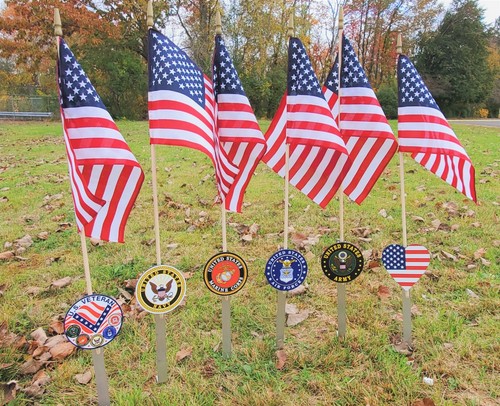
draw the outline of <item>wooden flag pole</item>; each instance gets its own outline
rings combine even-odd
[[[277,296],[277,307],[276,330],[276,343],[277,349],[282,349],[284,345],[284,341],[286,317],[286,291],[278,291]],[[284,238],[283,249],[288,249],[289,219],[289,144],[286,144],[285,159],[285,173],[284,196]]]
[[[278,291],[277,296],[277,305],[276,328],[276,345],[277,349],[282,349],[284,346],[285,326],[286,320],[286,291]],[[284,238],[283,249],[288,249],[289,221],[289,145],[285,137],[286,150],[285,151],[285,169],[284,192]],[[293,12],[292,12],[288,21],[288,33],[289,40],[294,34],[294,29]]]
[[[412,344],[412,337],[411,302],[410,291],[402,289],[403,315],[403,339],[410,347]],[[402,234],[403,246],[406,248],[408,244],[407,239],[406,205],[406,200],[404,176],[404,156],[402,152],[399,152],[399,161],[400,183],[401,204],[402,212]],[[398,33],[397,42],[397,51],[398,57],[402,52],[402,40],[401,33]]]
[[[347,325],[346,304],[346,284],[342,283],[336,283],[337,289],[337,300],[338,322],[338,336],[341,340],[345,338]],[[338,58],[339,65],[338,68],[338,76],[339,80],[338,89],[338,109],[337,120],[339,131],[341,127],[340,111],[341,95],[341,83],[342,41],[344,22],[343,8],[340,6],[339,13],[339,35]],[[342,181],[339,188],[339,238],[342,243],[344,239],[344,189]]]
[[[231,324],[230,319],[231,315],[230,300],[230,296],[224,296],[221,298],[222,304],[222,353],[224,357],[229,358],[231,355]],[[223,252],[227,252],[227,235],[226,214],[226,210],[223,201],[222,203],[222,239],[223,241],[222,246]]]
[[[224,296],[221,298],[222,306],[222,353],[224,357],[229,358],[231,355],[231,324],[230,319],[231,315],[230,298],[229,296]],[[222,251],[227,252],[227,224],[225,202],[222,200],[221,207],[221,215],[222,237]],[[219,8],[217,8],[215,19],[215,31],[216,35],[222,35],[222,28],[221,17]]]
[[[103,351],[100,347],[91,351],[93,360],[98,397],[98,404],[101,406],[110,405],[110,400],[108,379],[105,368]],[[87,295],[92,295],[93,293],[90,271],[85,232],[83,228],[80,232],[81,246]],[[57,58],[59,61],[59,44],[58,37],[62,37],[62,26],[59,9],[55,7],[54,12],[54,34],[56,37]]]
[[[166,354],[167,350],[166,345],[166,322],[164,314],[154,314],[155,323],[156,349],[157,383],[164,383],[167,379],[167,365]],[[157,265],[161,265],[161,252],[160,235],[159,212],[157,176],[156,153],[156,148],[155,144],[151,144],[151,162],[152,178],[153,200],[154,221],[156,258]],[[153,28],[153,9],[152,0],[149,0],[147,6],[147,25],[148,29]]]

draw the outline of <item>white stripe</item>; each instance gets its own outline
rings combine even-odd
[[[446,149],[457,152],[467,157],[468,157],[465,151],[460,145],[453,142],[438,139],[408,138],[401,138],[400,136],[399,141],[400,146],[409,147],[427,148]]]
[[[90,159],[94,160],[97,159],[103,159],[114,160],[123,159],[130,160],[136,162],[136,160],[132,152],[123,149],[111,148],[80,148],[74,150],[77,160],[81,160]]]
[[[78,107],[64,108],[64,116],[68,119],[93,118],[97,118],[106,119],[110,121],[114,122],[108,111],[104,109],[97,107],[92,107],[89,106],[85,107]]]
[[[246,141],[250,138],[257,140],[263,140],[262,131],[250,128],[227,128],[219,127],[218,131],[220,139],[222,140],[225,138],[230,138],[236,141],[240,138],[245,138]]]
[[[211,127],[208,127],[213,125],[213,122],[205,114],[204,116],[208,121],[208,125],[203,121],[198,118],[192,114],[179,110],[161,109],[156,110],[149,110],[149,118],[150,122],[154,122],[156,120],[170,120],[183,121],[192,125],[194,125],[198,128],[209,138],[213,138],[213,131]],[[175,129],[169,128],[168,123],[162,125],[165,127],[165,131],[176,131]],[[202,136],[193,132],[198,137]],[[152,130],[159,128],[150,129],[150,134]]]
[[[68,130],[69,136],[71,140],[90,139],[112,139],[120,141],[124,141],[123,137],[119,131],[113,129],[101,127],[82,127],[80,128],[69,128]]]
[[[343,131],[347,130],[368,132],[366,131],[375,132],[381,132],[388,133],[393,135],[392,129],[389,124],[383,122],[361,121],[342,120],[341,125]]]
[[[415,121],[413,122],[398,122],[398,132],[410,131],[414,132],[418,131],[423,132],[435,132],[439,133],[446,134],[456,139],[457,138],[455,134],[451,128],[445,125],[435,123]]]

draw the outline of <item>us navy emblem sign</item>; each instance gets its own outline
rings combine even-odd
[[[181,302],[185,295],[186,289],[186,283],[182,273],[172,266],[166,265],[159,265],[149,269],[142,274],[138,280],[135,293],[138,302],[145,311],[155,314],[160,314],[169,312],[175,309]]]

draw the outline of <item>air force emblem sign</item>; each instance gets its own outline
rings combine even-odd
[[[339,242],[327,248],[322,256],[321,261],[322,270],[328,278],[338,283],[345,283],[350,282],[360,275],[363,269],[364,261],[361,251],[355,246],[346,242]]]
[[[308,269],[305,258],[297,251],[287,249],[283,249],[272,255],[266,264],[265,275],[270,285],[278,290],[287,291],[297,288],[306,278]]]
[[[203,275],[206,286],[214,293],[225,296],[234,294],[243,288],[243,287],[246,282],[248,274],[247,266],[243,259],[237,255],[229,252],[223,252],[212,257],[205,266]]]
[[[66,315],[64,321],[64,332],[69,342],[81,349],[95,349],[104,346],[113,340],[120,331],[123,319],[123,314],[121,308],[114,298],[103,295],[94,294],[86,296],[71,306]]]
[[[136,287],[136,298],[138,302],[145,311],[155,314],[160,314],[169,312],[173,310],[180,304],[186,293],[186,283],[182,273],[172,266],[166,265],[159,265],[149,269],[142,274],[138,280]]]

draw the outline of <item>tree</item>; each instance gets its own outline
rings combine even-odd
[[[442,9],[436,0],[354,0],[345,7],[346,34],[357,47],[357,54],[372,86],[377,89],[380,84],[389,81],[394,76],[396,55],[396,40],[398,32],[403,33],[405,48],[412,49],[421,35],[432,29]]]
[[[454,116],[471,116],[476,108],[481,107],[488,98],[492,91],[493,73],[488,64],[488,35],[487,28],[483,22],[483,10],[479,8],[477,0],[454,0],[451,7],[446,13],[442,22],[435,33],[424,36],[420,44],[421,49],[416,59],[416,66],[444,114]]]

